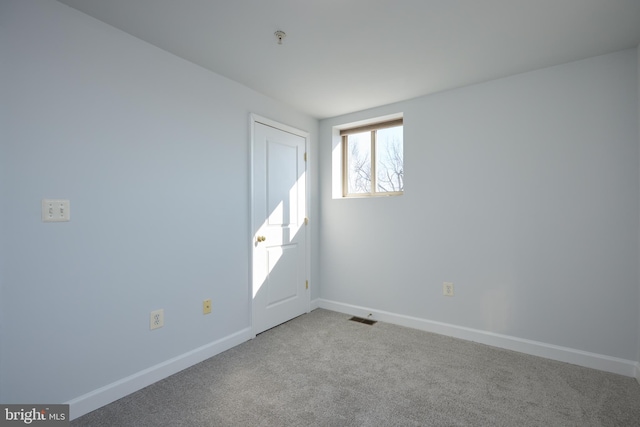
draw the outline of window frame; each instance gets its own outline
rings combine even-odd
[[[398,196],[404,194],[404,188],[400,191],[384,191],[386,192],[377,191],[377,172],[376,168],[377,158],[377,131],[383,129],[394,127],[403,126],[403,118],[379,122],[351,128],[341,129],[340,133],[342,148],[342,198],[356,198]],[[349,156],[348,139],[349,135],[361,133],[370,132],[371,156],[370,160],[371,164],[371,188],[369,192],[363,193],[349,193]],[[403,170],[404,168],[404,155],[403,157]],[[404,147],[404,137],[402,143]]]

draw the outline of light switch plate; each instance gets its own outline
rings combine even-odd
[[[70,201],[63,199],[42,199],[42,222],[63,222],[70,221]]]

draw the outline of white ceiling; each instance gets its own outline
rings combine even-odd
[[[236,81],[318,118],[325,118],[466,85],[637,46],[640,42],[640,0],[179,0],[58,0],[165,50]],[[282,45],[278,45],[274,33],[278,29],[288,33]]]

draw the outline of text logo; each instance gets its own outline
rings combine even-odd
[[[69,405],[63,404],[37,405],[29,404],[24,405],[16,404],[0,405],[0,427],[22,426],[51,427],[70,427],[69,412]]]

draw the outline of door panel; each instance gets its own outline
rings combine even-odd
[[[290,191],[295,188],[299,173],[297,167],[298,147],[283,144],[277,141],[267,139],[267,176],[268,222],[270,226],[287,226],[298,223],[298,214],[297,191]]]
[[[309,311],[309,293],[306,287],[307,256],[306,231],[304,220],[306,213],[306,165],[304,159],[306,141],[304,137],[254,121],[252,154],[253,158],[253,253],[253,276],[252,280],[253,328],[256,334]]]
[[[267,248],[269,272],[267,289],[268,289],[267,309],[271,306],[296,297],[298,296],[298,274],[297,270],[299,261],[297,257],[298,245],[285,245]]]

